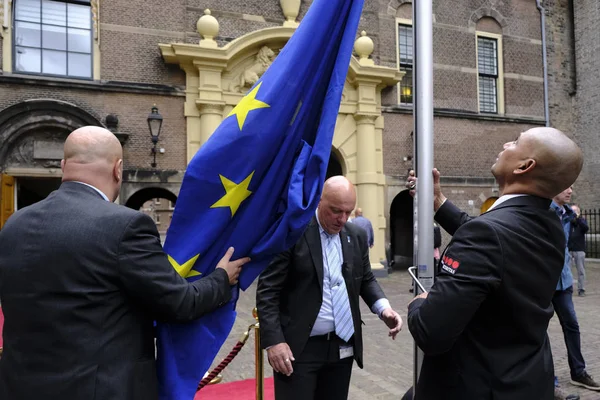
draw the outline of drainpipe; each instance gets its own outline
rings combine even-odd
[[[547,49],[546,42],[545,17],[545,10],[541,3],[541,0],[536,0],[536,4],[537,8],[540,12],[542,39],[543,72],[544,92],[544,107],[545,125],[550,127],[549,106],[548,81]]]

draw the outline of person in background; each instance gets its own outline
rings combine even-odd
[[[374,246],[374,234],[372,224],[369,219],[363,216],[362,208],[357,208],[355,211],[355,218],[349,221],[363,229],[366,233],[368,247],[371,248]]]
[[[576,267],[578,275],[578,294],[581,298],[585,296],[585,281],[586,277],[585,270],[585,259],[586,255],[585,251],[586,245],[586,240],[585,235],[589,229],[586,219],[581,216],[581,211],[578,205],[572,205],[571,208],[575,213],[575,217],[572,221],[568,244],[569,252],[571,256],[572,266]]]
[[[572,384],[592,390],[600,391],[600,385],[587,373],[584,359],[581,350],[580,330],[572,298],[573,292],[573,278],[570,267],[570,257],[567,245],[570,235],[572,223],[576,218],[574,211],[566,204],[571,201],[572,187],[569,187],[554,197],[551,207],[561,222],[566,240],[564,250],[564,263],[552,301],[556,314],[558,317],[563,331]],[[557,379],[555,376],[555,387],[560,390]],[[557,399],[563,399],[557,394],[554,398]]]

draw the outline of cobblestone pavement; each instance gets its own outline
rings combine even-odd
[[[361,311],[366,325],[363,329],[365,365],[363,371],[355,366],[353,372],[349,400],[398,400],[412,384],[413,358],[413,342],[406,325],[394,342],[387,335],[387,330],[382,322],[361,302]],[[582,298],[575,296],[574,301],[579,321],[582,339],[582,349],[587,365],[587,370],[596,380],[600,382],[600,324],[598,316],[600,312],[600,266],[590,266],[588,262],[587,275],[587,296]],[[582,400],[600,400],[600,393],[578,388],[569,383],[570,377],[562,331],[556,316],[551,321],[549,329],[556,371],[562,386],[568,393],[579,393]],[[408,291],[410,280],[407,271],[394,271],[390,276],[379,281],[392,305],[405,319],[406,307],[412,296]],[[238,317],[232,333],[215,361],[215,365],[230,351],[242,334],[253,321],[251,311],[255,303],[255,284],[241,295],[238,305]],[[223,382],[252,378],[255,374],[254,334],[237,357],[223,373]],[[265,358],[265,377],[272,376],[272,371]]]

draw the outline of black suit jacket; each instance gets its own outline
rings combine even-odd
[[[425,354],[416,394],[417,400],[489,400],[552,400],[554,391],[553,380],[554,375],[552,357],[547,332],[548,323],[553,314],[551,302],[562,268],[564,258],[565,236],[556,214],[549,209],[550,200],[531,196],[523,196],[510,199],[472,220],[448,201],[437,211],[436,220],[454,237],[440,259],[438,276],[427,298],[414,301],[409,307],[408,326],[417,344]]]
[[[309,337],[322,303],[323,267],[322,248],[318,223],[314,217],[303,236],[291,249],[278,255],[262,273],[259,278],[256,297],[259,321],[261,328],[261,343],[264,348],[286,341],[294,355],[301,354]],[[342,270],[348,292],[354,326],[354,358],[362,369],[362,338],[361,317],[359,305],[359,294],[370,308],[379,299],[385,297],[371,270],[365,233],[362,229],[350,223],[345,225],[340,234],[344,263]]]
[[[4,352],[0,362],[0,399],[29,400],[42,396],[47,399],[92,400],[150,400],[158,398],[156,371],[153,320],[188,321],[197,318],[229,300],[231,295],[226,271],[219,270],[207,277],[190,284],[176,273],[163,251],[155,225],[149,217],[134,210],[105,201],[94,189],[75,182],[66,182],[46,199],[14,214],[0,232],[0,298],[5,316],[4,334]]]

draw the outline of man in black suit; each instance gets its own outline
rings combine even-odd
[[[277,256],[259,277],[257,292],[257,304],[261,333],[261,344],[267,349],[268,359],[274,370],[275,396],[281,400],[347,400],[353,360],[362,368],[362,324],[359,303],[359,294],[374,313],[378,314],[389,328],[389,335],[394,339],[403,324],[400,316],[393,310],[372,273],[368,253],[369,249],[364,230],[350,223],[346,222],[356,203],[356,193],[353,185],[343,176],[335,176],[326,181],[316,214],[301,239],[289,250]]]
[[[550,128],[535,128],[522,133],[517,140],[505,144],[492,168],[501,196],[487,212],[473,219],[461,212],[445,198],[440,189],[439,172],[434,170],[435,220],[454,237],[441,256],[438,276],[430,292],[419,295],[409,304],[408,325],[414,339],[425,355],[416,390],[416,400],[476,400],[483,399],[516,400],[551,400],[554,396],[552,357],[547,332],[548,323],[553,314],[552,299],[563,265],[565,238],[560,221],[549,207],[552,197],[572,184],[582,169],[582,154],[577,145],[561,132]]]
[[[16,212],[0,232],[0,298],[5,318],[4,333],[4,352],[0,361],[0,399],[27,400],[43,397],[50,400],[66,399],[73,400],[107,399],[116,400],[158,400],[153,320],[186,322],[198,318],[230,300],[230,285],[236,282],[242,265],[249,259],[229,261],[234,249],[229,249],[212,274],[191,284],[175,272],[162,248],[157,230],[151,218],[139,212],[113,203],[120,190],[122,175],[122,148],[115,136],[107,130],[97,127],[83,127],[70,134],[64,144],[63,185],[44,200]]]

